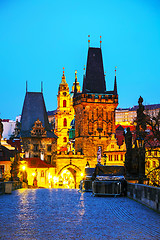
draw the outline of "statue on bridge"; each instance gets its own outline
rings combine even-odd
[[[97,164],[101,164],[101,147],[98,147],[97,156]]]

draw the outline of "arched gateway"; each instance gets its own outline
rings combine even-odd
[[[80,168],[75,165],[71,164],[69,164],[61,168],[59,172],[57,173],[57,177],[59,180],[59,187],[68,188],[76,188],[78,187],[77,184],[79,185],[79,180],[82,176],[82,172]]]

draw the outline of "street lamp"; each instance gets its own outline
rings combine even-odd
[[[144,140],[140,135],[136,140],[137,144],[138,152],[137,150],[138,158],[138,183],[143,184],[143,180],[145,177],[145,153],[144,144]]]
[[[104,165],[106,165],[107,155],[105,154],[103,155],[104,161]]]

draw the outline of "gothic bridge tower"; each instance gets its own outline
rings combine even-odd
[[[73,104],[75,112],[75,152],[81,152],[84,156],[88,156],[88,160],[96,157],[97,153],[98,147],[101,147],[102,155],[109,143],[112,133],[115,133],[115,110],[118,105],[118,99],[116,77],[116,73],[115,76],[114,91],[107,91],[106,86],[103,65],[102,55],[101,48],[95,48],[89,47],[88,54],[86,72],[84,76],[83,83],[83,89],[81,93],[78,93],[76,87],[76,79],[75,82],[75,88],[74,93]]]

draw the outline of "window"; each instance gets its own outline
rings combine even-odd
[[[64,117],[63,126],[67,126],[67,119],[65,118]]]
[[[117,161],[118,161],[118,155],[114,155],[114,160]]]
[[[154,151],[154,156],[157,156],[157,151]]]
[[[47,151],[50,152],[51,152],[51,145],[48,145],[47,147]]]
[[[67,142],[67,138],[65,136],[63,139],[63,142]]]
[[[112,161],[112,155],[109,155],[109,161]]]
[[[112,143],[111,148],[114,148],[114,145]]]
[[[66,100],[63,100],[63,107],[66,107]]]
[[[63,95],[66,96],[68,94],[65,92],[63,92]]]
[[[34,152],[37,152],[38,150],[38,144],[34,144]]]
[[[50,164],[51,162],[51,155],[48,155],[47,158],[47,160]]]
[[[44,171],[42,169],[41,173],[41,177],[44,177]]]
[[[123,161],[123,154],[121,154],[121,161]]]
[[[156,163],[157,162],[153,161],[153,167],[156,167]]]
[[[4,165],[0,165],[0,173],[2,173],[3,175],[4,171]]]

